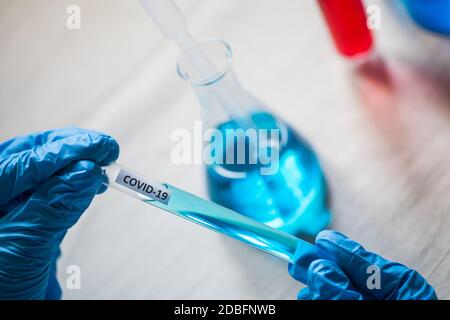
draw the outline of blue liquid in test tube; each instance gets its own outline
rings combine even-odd
[[[170,212],[178,216],[207,228],[241,241],[291,263],[297,260],[297,265],[304,270],[301,281],[305,282],[307,269],[310,263],[315,259],[324,258],[332,259],[329,254],[316,246],[306,241],[258,222],[248,217],[170,185],[157,182],[143,177],[117,164],[112,164],[103,168],[104,184],[154,206]]]

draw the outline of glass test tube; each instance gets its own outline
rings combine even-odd
[[[104,178],[104,183],[112,188],[152,205],[170,212],[185,219],[253,246],[287,261],[293,264],[295,255],[297,268],[303,269],[301,281],[305,282],[307,269],[309,265],[313,260],[321,258],[330,258],[329,254],[311,243],[265,225],[231,210],[165,183],[160,183],[143,177],[117,164],[115,163],[103,168]]]
[[[349,58],[358,57],[370,52],[373,44],[372,34],[367,25],[367,18],[362,0],[319,0],[319,5],[327,24],[337,49],[343,55]]]

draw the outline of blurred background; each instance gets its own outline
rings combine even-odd
[[[376,46],[382,62],[366,69],[337,55],[316,1],[278,0],[178,0],[178,4],[188,20],[195,37],[218,36],[230,44],[234,53],[234,68],[243,85],[309,140],[319,156],[328,179],[334,228],[363,243],[365,247],[420,271],[436,289],[440,298],[450,298],[450,169],[450,37],[432,34],[416,26],[398,6],[399,1],[365,1],[381,7],[381,29],[374,31]],[[103,131],[115,137],[122,147],[119,162],[149,177],[168,182],[206,198],[203,166],[197,165],[175,165],[170,161],[171,133],[178,128],[192,129],[193,121],[201,119],[200,106],[191,88],[178,77],[175,70],[178,49],[160,34],[138,1],[108,0],[0,0],[0,141],[29,132],[73,125]],[[66,299],[148,299],[294,299],[301,286],[289,276],[284,262],[111,190],[98,197],[64,240],[58,274]],[[81,290],[69,290],[65,285],[69,265],[81,266]],[[68,5],[78,5],[81,9],[81,30],[67,30]]]

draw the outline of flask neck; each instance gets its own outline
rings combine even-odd
[[[250,113],[259,109],[260,105],[255,98],[242,88],[233,71],[231,64],[232,54],[231,49],[225,42],[218,40],[208,40],[204,41],[200,41],[199,45],[209,59],[215,73],[208,77],[200,77],[199,72],[191,67],[183,56],[177,64],[177,71],[181,78],[189,83],[195,92],[201,104],[203,119],[206,125],[211,128],[227,122],[231,119],[238,122],[241,127],[251,127],[248,117]]]

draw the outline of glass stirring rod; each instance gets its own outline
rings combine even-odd
[[[301,277],[300,281],[306,283],[306,274],[310,263],[314,260],[323,258],[334,260],[330,253],[306,241],[268,226],[231,210],[165,183],[160,183],[143,177],[131,171],[116,163],[112,163],[108,166],[103,167],[104,184],[115,189],[147,203],[170,212],[176,215],[202,226],[236,239],[272,254],[293,264],[296,255],[296,265],[300,270]]]

